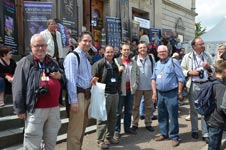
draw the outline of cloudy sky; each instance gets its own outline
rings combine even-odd
[[[226,12],[225,8],[226,4],[226,0],[215,0],[217,1],[209,0],[196,0],[196,11],[198,14],[198,16],[196,16],[196,22],[201,22],[202,27],[207,27],[207,31],[213,27],[218,23],[226,16]]]

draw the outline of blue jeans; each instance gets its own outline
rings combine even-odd
[[[140,105],[139,112],[140,116],[144,116],[145,114],[144,101],[144,97],[143,95],[140,103]],[[151,114],[150,118],[152,119],[154,111],[155,111],[154,103],[152,103],[151,108],[152,111]]]
[[[169,137],[172,139],[178,139],[179,137],[179,133],[178,114],[178,94],[177,90],[172,90],[174,91],[164,92],[158,92],[158,119],[161,135],[165,137]],[[170,125],[169,122],[169,118],[170,120]]]
[[[209,139],[208,150],[220,150],[221,143],[223,131],[222,129],[215,127],[208,127]]]
[[[132,95],[130,90],[127,90],[126,95],[127,96],[120,96],[120,99],[118,104],[117,115],[116,125],[115,129],[115,133],[120,133],[121,129],[121,116],[123,107],[124,105],[124,131],[128,131],[130,130],[131,122],[132,109],[134,96]]]

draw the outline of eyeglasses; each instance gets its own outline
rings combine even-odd
[[[43,45],[32,45],[32,47],[37,48],[44,48],[48,46],[45,44],[41,44]]]
[[[158,51],[158,53],[166,53],[168,51]]]

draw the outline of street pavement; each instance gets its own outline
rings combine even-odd
[[[208,149],[208,145],[203,141],[202,142],[201,133],[201,122],[199,119],[199,139],[195,140],[191,138],[191,128],[190,121],[186,121],[184,118],[189,114],[189,104],[185,102],[185,105],[180,106],[179,111],[179,121],[180,129],[179,127],[180,139],[180,145],[177,147],[172,147],[172,141],[168,140],[157,142],[153,139],[156,137],[161,134],[159,134],[158,120],[154,120],[151,125],[155,128],[155,132],[149,132],[149,131],[145,129],[144,120],[140,120],[139,123],[139,127],[136,135],[129,135],[123,134],[123,130],[121,136],[120,143],[116,145],[111,145],[109,149],[110,150],[206,150]],[[85,135],[83,145],[83,150],[99,150],[96,143],[96,132],[93,132],[93,133]],[[57,143],[56,150],[66,150],[66,142],[58,144]],[[223,142],[221,150],[226,150],[226,135],[224,134]],[[123,126],[123,121],[122,123],[122,128]],[[157,114],[157,112],[154,113]]]

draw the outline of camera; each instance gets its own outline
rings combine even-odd
[[[35,90],[35,97],[39,98],[40,97],[46,95],[48,92],[48,87],[46,86],[40,86],[39,88]]]
[[[200,70],[199,73],[200,80],[201,79],[205,78],[204,77],[204,70]]]
[[[56,65],[50,65],[52,66],[48,66],[46,69],[46,73],[48,77],[50,73],[54,72],[58,72],[59,71],[59,67]]]

